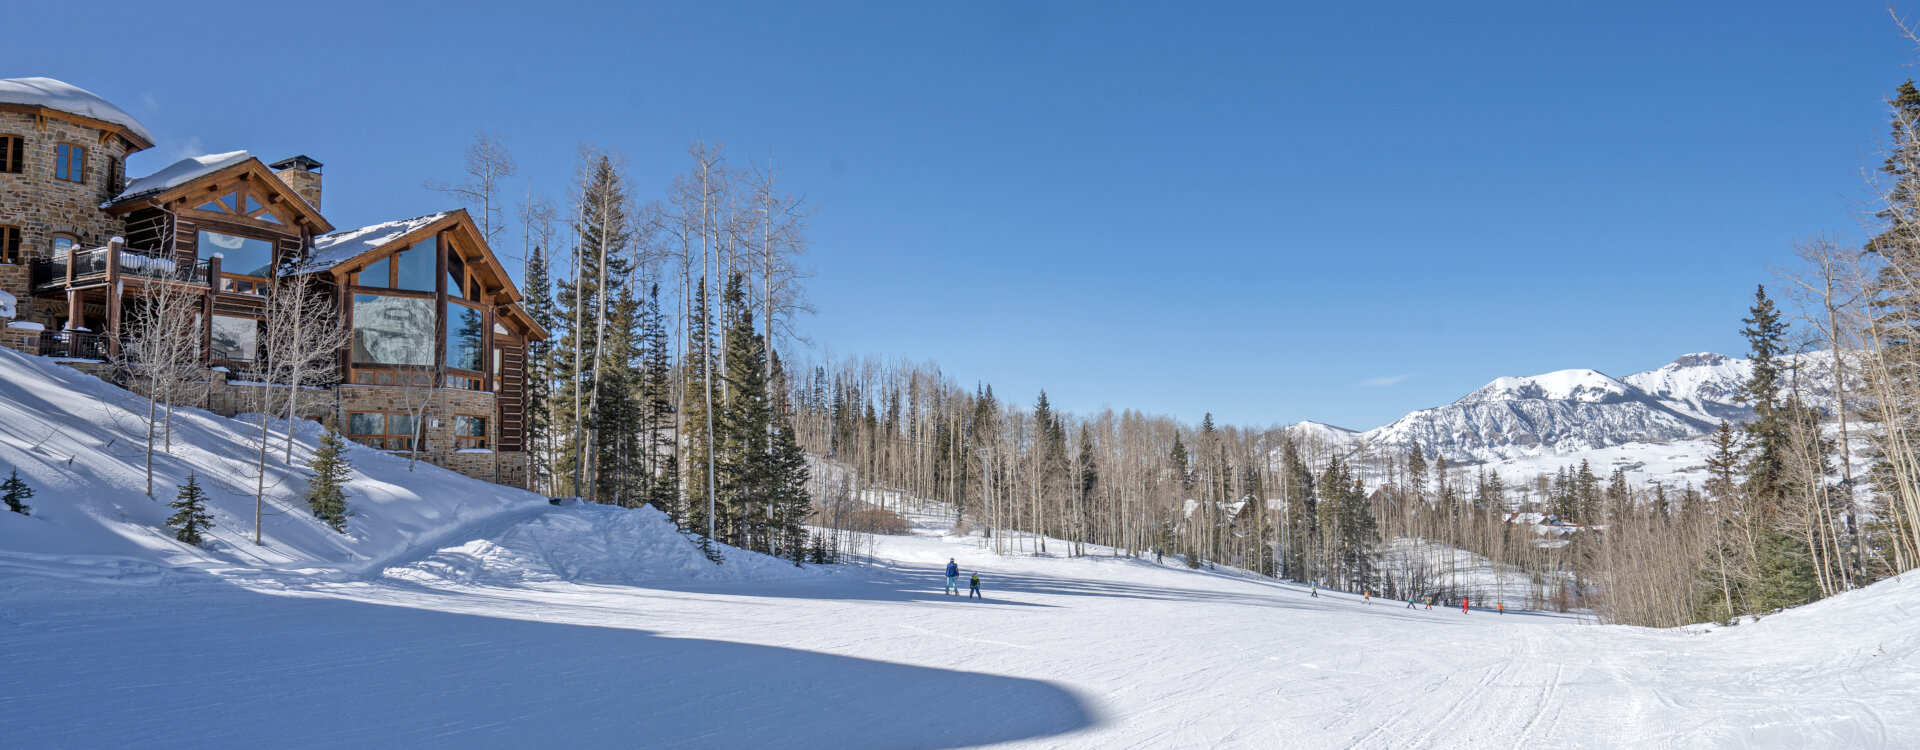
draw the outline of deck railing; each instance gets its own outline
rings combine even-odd
[[[43,356],[104,361],[109,359],[109,348],[106,336],[89,332],[88,331],[42,331],[39,343],[39,354]]]

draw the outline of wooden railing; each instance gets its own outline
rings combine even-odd
[[[67,255],[36,259],[31,262],[31,282],[35,290],[55,289],[65,286],[103,281],[112,275],[109,271],[117,266],[121,275],[208,287],[210,276],[210,262],[181,263],[163,251],[139,251],[127,249],[96,248],[77,251]]]

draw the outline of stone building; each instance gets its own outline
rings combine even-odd
[[[37,354],[123,363],[122,338],[133,308],[158,284],[187,289],[194,296],[202,359],[218,381],[228,372],[249,380],[263,358],[261,339],[269,296],[295,289],[326,295],[350,331],[350,343],[337,353],[340,382],[330,384],[339,423],[350,438],[377,448],[406,453],[477,478],[526,487],[529,477],[526,401],[526,347],[548,335],[522,308],[520,293],[464,209],[338,232],[322,214],[322,164],[302,154],[266,165],[245,151],[190,157],[137,180],[125,178],[125,158],[153,145],[152,134],[125,112],[89,92],[51,78],[0,79],[0,317],[10,318],[0,343]]]

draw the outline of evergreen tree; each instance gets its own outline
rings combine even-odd
[[[350,464],[345,456],[346,444],[332,420],[328,420],[309,466],[313,473],[306,499],[313,515],[337,532],[345,534],[347,519],[355,514],[348,509],[345,486],[350,476]]]
[[[578,240],[571,278],[558,282],[554,317],[559,324],[554,337],[551,361],[556,390],[552,401],[555,426],[563,435],[554,470],[572,494],[587,495],[595,479],[585,475],[602,469],[583,459],[600,457],[599,446],[582,445],[604,436],[595,429],[597,416],[594,396],[606,397],[603,368],[607,361],[601,350],[612,318],[614,301],[630,272],[629,248],[633,240],[624,178],[610,157],[597,154],[586,168],[575,225]],[[572,482],[576,474],[584,479],[578,486]]]
[[[202,544],[204,531],[213,527],[212,518],[206,507],[207,497],[197,483],[197,478],[190,473],[188,482],[181,486],[176,500],[169,505],[177,511],[166,521],[169,527],[175,529],[175,539],[196,546]]]
[[[526,438],[529,446],[533,487],[551,489],[546,480],[551,470],[547,463],[551,458],[543,448],[551,426],[550,406],[553,345],[553,341],[545,338],[530,338],[526,345]],[[550,271],[544,248],[535,244],[525,265],[522,308],[540,327],[550,332],[557,332]]]
[[[4,482],[0,482],[0,501],[4,502],[9,510],[23,515],[30,516],[31,506],[24,503],[34,495],[34,491],[18,476],[17,469],[10,470],[10,477]]]
[[[657,283],[649,289],[641,338],[643,350],[641,420],[643,433],[640,442],[646,459],[645,474],[649,476],[647,502],[666,513],[684,528],[686,509],[680,504],[678,450],[674,440],[674,408],[671,395],[670,343],[667,336],[665,319],[659,307],[659,289]]]
[[[716,420],[716,457],[719,468],[721,538],[729,543],[759,552],[771,552],[773,540],[768,527],[779,492],[781,478],[772,454],[772,407],[766,380],[767,362],[763,342],[755,327],[752,308],[744,303],[743,279],[735,273],[724,290],[729,323],[724,332],[727,396]]]

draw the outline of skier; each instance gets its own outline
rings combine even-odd
[[[970,581],[969,599],[977,597],[984,599],[983,595],[980,588],[980,579],[976,570],[971,574]]]
[[[1499,615],[1504,615],[1504,600],[1497,602],[1496,608]]]
[[[1311,597],[1316,598],[1318,597],[1317,588],[1317,581],[1310,584],[1310,593]]]
[[[1406,600],[1407,604],[1407,608],[1412,609],[1418,608],[1416,607],[1415,596],[1409,595]]]
[[[1370,590],[1366,591],[1363,591],[1363,604],[1370,605]]]
[[[1470,600],[1471,597],[1463,596],[1462,603],[1462,613],[1464,614],[1468,613]]]
[[[1428,612],[1432,610],[1433,601],[1433,597],[1429,596],[1431,597],[1427,597],[1425,604],[1425,608]]]
[[[946,593],[955,595],[959,594],[958,587],[958,582],[959,570],[954,559],[950,558],[949,564],[946,567]]]

